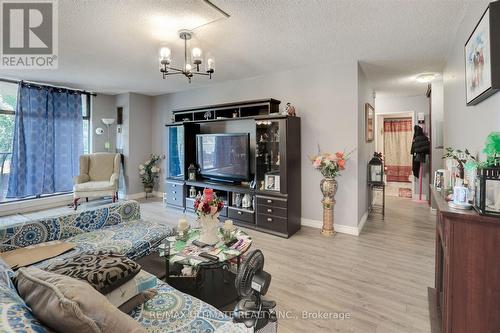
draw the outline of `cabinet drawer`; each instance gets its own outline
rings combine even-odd
[[[172,205],[179,206],[184,206],[184,187],[182,184],[172,183],[168,183],[167,181],[166,186],[166,199],[167,203]]]
[[[261,214],[257,214],[257,226],[266,229],[282,233],[287,233],[287,219],[285,218],[277,217]]]
[[[257,208],[257,214],[261,214],[268,215],[275,217],[278,217],[287,218],[287,210],[284,208],[277,208],[272,206],[268,206],[258,205]]]
[[[228,209],[227,207],[223,207],[219,214],[220,214],[221,217],[228,217]],[[224,222],[222,219],[221,222]]]
[[[229,218],[239,220],[250,223],[255,224],[254,213],[250,211],[236,209],[231,207],[228,207],[228,216]]]
[[[166,184],[166,192],[170,197],[173,193],[174,196],[179,193],[183,193],[184,187],[184,185],[176,183],[172,183],[168,182]]]
[[[287,207],[287,199],[269,197],[265,197],[257,196],[257,206],[263,205],[273,207],[286,209]]]

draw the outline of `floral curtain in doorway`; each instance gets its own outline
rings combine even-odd
[[[410,152],[412,141],[412,118],[386,118],[384,121],[384,149],[386,172],[387,182],[410,182],[410,177],[412,170],[412,157]]]
[[[81,93],[64,89],[20,83],[18,91],[18,99],[16,113],[13,146],[13,155],[7,195],[8,198],[19,198],[71,191],[73,184],[73,176],[77,175],[79,170],[79,157],[83,152],[82,129],[82,100]]]

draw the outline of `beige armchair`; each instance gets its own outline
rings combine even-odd
[[[111,196],[114,203],[118,196],[118,185],[121,159],[120,154],[110,153],[95,153],[80,156],[80,174],[74,178],[74,183],[73,192],[74,190],[73,201],[75,211],[78,205],[78,200],[84,196],[88,202],[88,197],[98,197]]]

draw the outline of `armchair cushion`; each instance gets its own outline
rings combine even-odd
[[[75,184],[73,188],[75,192],[84,192],[105,191],[111,191],[111,193],[116,192],[117,188],[115,184],[109,181],[90,181],[88,182]]]

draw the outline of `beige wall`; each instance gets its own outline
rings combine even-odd
[[[102,118],[114,118],[116,121],[115,95],[97,94],[98,95],[91,98],[92,103],[91,124],[91,147],[92,152],[101,152],[106,151],[105,147],[105,143],[107,140],[107,127],[102,122]],[[115,151],[115,144],[116,123],[110,126],[110,139],[111,147],[110,151]],[[99,127],[104,128],[104,133],[101,135],[97,135],[95,131]]]
[[[375,107],[374,92],[365,74],[358,64],[358,152],[358,221],[360,221],[369,208],[369,200],[367,188],[367,166],[369,161],[372,157],[375,150],[375,141],[370,142],[366,142],[365,133],[365,102]]]
[[[473,153],[480,153],[484,146],[485,140],[488,134],[495,131],[500,131],[500,114],[499,110],[500,102],[500,92],[494,95],[475,106],[467,107],[466,104],[465,92],[464,45],[488,5],[488,1],[471,2],[462,23],[461,23],[446,63],[443,79],[444,91],[444,144],[458,149],[468,148]]]

